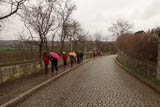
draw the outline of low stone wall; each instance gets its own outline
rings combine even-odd
[[[44,66],[43,61],[39,60],[34,60],[36,61],[29,61],[21,63],[20,62],[15,64],[9,65],[1,65],[0,68],[0,83],[6,82],[6,81],[18,78],[23,76],[30,75],[34,73],[40,72],[44,72]],[[63,63],[63,61],[61,57],[58,62],[59,64],[57,65],[62,65]],[[51,68],[51,62],[48,67]]]
[[[43,67],[43,65],[41,61],[37,61],[35,62],[28,62],[20,64],[18,64],[7,66],[1,66],[0,69],[0,83],[2,83],[9,80],[21,77],[25,75],[29,75],[35,72],[39,72],[42,71]]]
[[[157,65],[147,61],[148,62],[138,60],[130,57],[125,54],[124,52],[120,51],[119,50],[117,58],[120,62],[121,63],[124,65],[128,66],[130,68],[134,71],[139,72],[143,72],[144,73],[152,76],[155,77],[157,76]]]
[[[6,82],[6,81],[18,78],[23,76],[30,75],[37,72],[44,72],[44,66],[43,61],[39,60],[34,60],[36,61],[29,61],[21,63],[20,62],[15,64],[9,65],[10,64],[4,65],[0,65],[0,83]],[[58,65],[61,66],[63,65],[63,62],[62,57],[61,57],[58,62]],[[68,56],[67,61],[69,65],[70,60]],[[88,58],[87,57],[85,54],[84,59]],[[51,68],[51,62],[48,67]]]

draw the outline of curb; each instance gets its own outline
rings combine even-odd
[[[1,107],[9,107],[15,104],[16,104],[21,101],[34,92],[42,87],[55,80],[61,77],[67,73],[68,73],[73,70],[77,68],[81,65],[86,63],[90,61],[92,59],[89,59],[85,61],[80,64],[77,65],[72,67],[72,68],[69,69],[57,75],[52,78],[49,79],[34,87],[25,92],[20,95],[5,103],[1,105],[0,106]]]
[[[137,74],[132,73],[130,69],[127,68],[118,61],[116,57],[115,60],[114,60],[116,64],[126,71],[128,73],[133,76],[137,79],[143,83],[147,86],[154,90],[156,93],[160,94],[160,89],[159,89],[150,83],[146,80],[141,77]]]

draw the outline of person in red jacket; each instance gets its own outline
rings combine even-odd
[[[45,73],[48,74],[48,70],[49,58],[47,53],[45,51],[43,54],[43,59],[45,66]]]
[[[63,56],[64,67],[65,66],[67,65],[67,55],[64,51],[62,56]]]

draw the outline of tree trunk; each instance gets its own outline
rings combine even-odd
[[[64,50],[64,44],[65,36],[64,27],[63,27],[61,40],[61,55]]]
[[[48,52],[46,53],[49,53],[49,50],[47,38],[45,36],[45,48],[47,49],[44,49]]]
[[[42,51],[43,45],[43,41],[41,39],[41,42],[39,46],[39,58],[43,57],[42,56]]]
[[[30,47],[31,51],[31,58],[33,58],[33,46]]]
[[[61,43],[61,54],[64,50],[64,40],[62,40]]]
[[[55,42],[56,41],[52,40],[52,51],[56,50],[55,49],[55,44],[54,46]]]
[[[74,49],[76,53],[77,51],[77,41],[75,39],[74,44]]]

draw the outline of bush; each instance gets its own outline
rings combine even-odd
[[[133,58],[134,58],[144,61],[149,61],[157,63],[155,62],[157,62],[158,50],[158,37],[154,35],[148,34],[139,34],[135,35],[129,34],[125,34],[127,35],[122,35],[117,38],[116,44],[118,48],[119,49],[124,52],[129,56]]]

